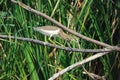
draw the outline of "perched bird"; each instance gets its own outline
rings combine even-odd
[[[61,28],[54,26],[43,26],[41,27],[35,27],[34,30],[39,32],[45,35],[50,36],[51,39],[52,35],[54,37],[55,36],[59,36],[64,39],[67,40],[71,40],[73,38],[65,33],[64,32]]]

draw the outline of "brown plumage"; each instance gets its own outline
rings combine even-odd
[[[67,40],[71,40],[72,38],[72,37],[63,32],[64,31],[60,28],[55,26],[44,26],[40,27],[35,27],[34,30],[39,32],[45,35],[47,35],[51,37],[54,36],[59,36],[64,39]]]

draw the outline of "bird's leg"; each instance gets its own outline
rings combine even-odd
[[[48,40],[55,45],[57,44],[55,43],[59,44],[58,43],[57,41],[54,41],[51,39],[52,35],[51,35]]]
[[[51,35],[48,40],[52,43],[55,44],[55,42],[51,40],[51,36],[52,37]]]
[[[61,45],[59,46],[63,46],[63,45],[56,41],[51,40],[52,35],[51,35],[48,40],[55,45],[56,44]]]
[[[65,46],[60,43],[56,41],[54,42],[61,46]]]

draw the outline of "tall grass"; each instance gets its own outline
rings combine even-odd
[[[115,10],[116,10],[120,9],[119,4],[119,0],[115,2],[111,0],[85,0],[80,2],[79,0],[72,1],[66,0],[29,0],[23,1],[25,0],[19,0],[21,1],[35,9],[40,11],[50,16],[64,25],[77,32],[85,35],[94,39],[107,43],[111,45],[115,45],[120,44],[120,38],[117,38],[120,36],[119,27],[120,23],[120,19],[118,13],[116,16]],[[65,68],[70,65],[74,64],[76,62],[93,55],[93,53],[85,54],[87,53],[72,52],[68,52],[61,50],[48,47],[31,43],[27,42],[20,41],[8,39],[9,40],[1,39],[0,38],[0,43],[2,46],[4,50],[0,49],[0,79],[5,80],[39,80],[46,80],[52,76],[55,73]],[[41,34],[33,31],[33,27],[47,25],[54,25],[54,24],[41,17],[34,14],[25,10],[19,6],[7,0],[1,0],[0,3],[0,9],[1,7],[0,16],[0,34],[3,34],[16,36],[27,37],[49,42],[48,38]],[[118,77],[115,73],[119,73],[120,66],[118,64],[119,58],[119,54],[116,52],[110,54],[93,61],[83,65],[87,71],[94,73],[101,76],[105,76],[106,78],[110,80],[114,80]],[[91,78],[87,75],[83,74],[84,70],[80,67],[72,70],[60,77],[59,78],[59,79],[64,80],[81,80],[85,79],[90,80]],[[71,47],[80,48],[91,48],[95,49],[97,48],[101,48],[103,47],[88,42],[84,40],[80,39],[79,40],[79,44],[73,41],[74,42],[69,42],[71,46]],[[63,45],[66,46],[65,41],[60,38],[54,39]],[[113,23],[115,19],[115,26]],[[74,37],[74,36],[68,33],[70,35]],[[53,52],[51,51],[56,50]]]

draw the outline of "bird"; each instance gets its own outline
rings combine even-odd
[[[73,38],[67,34],[60,28],[56,26],[42,26],[40,27],[34,27],[34,31],[38,31],[39,32],[50,37],[51,38],[52,37],[56,37],[57,36],[63,38],[61,39],[70,40]]]

